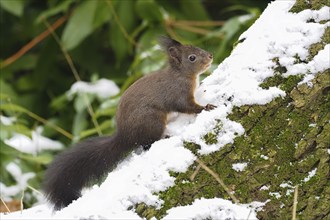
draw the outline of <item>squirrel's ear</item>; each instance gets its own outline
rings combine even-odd
[[[160,36],[158,40],[160,45],[165,51],[169,50],[170,47],[177,47],[181,46],[181,43],[166,36]]]
[[[178,49],[179,48],[174,47],[170,47],[169,49],[168,47],[168,54],[171,60],[175,61],[176,65],[177,64],[181,63],[181,59],[180,52]]]

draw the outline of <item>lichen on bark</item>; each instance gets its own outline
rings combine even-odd
[[[305,84],[298,84],[303,78],[303,74],[294,76],[284,77],[285,69],[279,65],[278,59],[274,58],[273,62],[278,65],[274,68],[275,75],[265,80],[260,86],[265,89],[275,86],[286,92],[286,96],[277,98],[265,105],[256,105],[235,107],[229,119],[241,123],[245,130],[245,134],[235,139],[233,144],[228,144],[216,152],[205,156],[201,156],[197,154],[199,147],[196,143],[187,142],[183,145],[194,153],[211,169],[216,172],[229,188],[235,192],[235,196],[243,203],[249,203],[253,201],[268,201],[262,211],[257,214],[260,219],[292,219],[293,195],[294,187],[298,186],[298,194],[297,215],[298,219],[330,219],[330,186],[329,182],[330,172],[329,168],[330,124],[330,69],[317,73],[311,82],[313,86]],[[226,192],[212,176],[202,169],[198,173],[192,182],[190,178],[199,164],[195,163],[186,173],[172,173],[176,178],[176,184],[158,195],[165,202],[159,210],[140,203],[136,208],[137,213],[148,219],[152,217],[159,219],[165,215],[167,210],[173,207],[191,204],[196,198],[222,198],[230,200],[230,196]],[[296,13],[306,9],[319,9],[324,5],[329,5],[329,1],[317,0],[311,1],[297,0],[291,11]],[[309,50],[310,56],[304,61],[297,58],[297,62],[309,62],[325,45],[330,43],[329,35],[330,31],[328,26],[320,42],[310,46]],[[216,137],[221,127],[220,123],[214,130],[203,137],[205,142],[209,144],[216,144]],[[241,173],[232,169],[232,164],[246,162],[247,166]],[[309,178],[314,170],[316,174]]]

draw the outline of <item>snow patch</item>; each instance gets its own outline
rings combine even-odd
[[[270,188],[271,187],[265,185],[261,187],[260,190],[269,190]]]
[[[308,173],[308,176],[304,178],[303,182],[307,182],[314,176],[315,176],[317,169],[316,167],[315,169],[314,169]]]
[[[139,155],[133,154],[116,168],[99,187],[95,186],[92,190],[86,192],[83,197],[77,200],[56,215],[59,218],[72,215],[81,217],[96,214],[108,219],[115,219],[122,218],[135,219],[139,218],[133,210],[127,210],[136,204],[144,202],[148,205],[160,208],[163,202],[158,198],[157,193],[166,189],[174,184],[175,178],[170,175],[169,171],[176,172],[184,172],[194,161],[196,157],[187,149],[183,147],[182,139],[176,137],[170,138],[155,142],[150,150]],[[91,206],[90,202],[85,201],[97,201],[97,206]]]
[[[237,163],[232,165],[232,167],[235,171],[240,172],[241,172],[245,169],[248,164],[246,162],[244,163]]]
[[[16,120],[16,118],[14,117],[8,117],[1,115],[0,116],[0,122],[4,125],[9,126],[13,124]]]
[[[306,64],[305,64],[303,72],[307,72],[307,73],[304,78],[298,85],[306,83],[308,86],[312,87],[312,85],[311,80],[315,78],[315,76],[317,73],[325,71],[325,70],[330,68],[330,63],[329,59],[330,53],[330,46],[328,43],[324,48],[323,50],[319,51],[317,55],[313,58],[313,60]]]
[[[281,198],[281,194],[278,192],[270,192],[269,195],[272,196],[273,196],[277,199]]]
[[[227,200],[222,199],[218,198],[211,199],[207,199],[201,198],[203,199],[198,199],[194,201],[192,205],[183,206],[179,207],[172,208],[167,211],[167,215],[163,218],[164,220],[169,219],[257,219],[255,208],[249,207],[248,205],[244,205],[234,204]],[[259,203],[258,207],[262,206],[265,204]]]
[[[261,158],[265,160],[268,160],[270,158],[268,156],[264,155],[260,155]]]
[[[97,81],[92,83],[80,81],[74,83],[71,87],[67,94],[67,95],[70,99],[73,95],[81,93],[91,94],[95,95],[101,100],[117,95],[120,91],[119,87],[111,80],[105,79],[101,79]]]
[[[17,195],[21,193],[26,189],[28,185],[28,181],[32,178],[35,177],[35,173],[30,172],[26,173],[23,173],[21,169],[16,163],[12,162],[6,166],[6,169],[11,175],[15,180],[16,184],[17,185],[7,186],[4,183],[0,182],[0,193],[2,198],[6,201],[11,201],[12,197]]]
[[[63,144],[61,142],[52,140],[48,138],[41,135],[42,131],[42,127],[38,127],[35,131],[32,131],[32,136],[31,138],[25,135],[16,133],[9,139],[5,140],[4,142],[8,145],[24,153],[35,155],[44,150],[58,150],[62,148],[63,148]]]

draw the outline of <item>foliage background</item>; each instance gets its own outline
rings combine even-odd
[[[16,118],[14,125],[1,125],[0,139],[1,149],[0,154],[1,182],[10,185],[16,184],[14,178],[6,171],[5,166],[12,161],[18,161],[23,172],[33,172],[38,175],[28,183],[34,188],[39,189],[45,167],[57,152],[44,151],[36,155],[23,154],[3,143],[15,133],[20,133],[31,137],[31,132],[41,125],[44,129],[42,135],[60,141],[68,146],[86,137],[112,133],[115,128],[114,119],[116,106],[121,93],[132,83],[140,77],[164,66],[166,57],[156,46],[158,36],[163,34],[168,35],[186,44],[192,44],[203,48],[213,53],[215,58],[213,69],[229,54],[242,31],[243,32],[256,20],[269,1],[247,0],[243,1],[235,0],[180,0],[176,1],[154,0],[10,0],[0,0],[0,23],[1,27],[0,42],[0,105],[1,115]],[[71,99],[67,98],[67,92],[73,83],[79,80],[93,82],[101,78],[111,79],[122,89],[120,94],[107,100],[99,100],[92,95],[80,94]],[[25,207],[32,205],[36,200],[33,196],[25,196],[23,200]],[[26,189],[25,194],[31,193],[31,189]],[[13,199],[21,199],[22,195],[18,195]]]

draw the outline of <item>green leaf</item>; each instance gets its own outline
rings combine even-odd
[[[72,132],[75,137],[79,136],[80,133],[86,128],[87,128],[88,124],[86,119],[87,117],[87,112],[85,111],[81,111],[76,114],[75,114],[73,123]]]
[[[136,3],[136,10],[139,16],[143,19],[148,21],[149,22],[160,21],[160,23],[163,19],[163,17],[158,4],[153,0],[138,0]]]
[[[64,29],[62,36],[62,42],[64,47],[68,50],[70,50],[74,48],[82,42],[88,35],[92,33],[93,29],[93,21],[97,6],[97,1],[84,1],[76,8]]]
[[[55,98],[51,101],[51,105],[50,105],[52,109],[57,110],[61,110],[66,108],[69,101],[68,102],[68,98],[66,94],[66,93],[64,94],[59,96]]]
[[[0,4],[1,8],[16,16],[21,17],[23,14],[24,5],[26,1],[24,0],[0,0]]]
[[[106,21],[110,19],[110,15],[105,11],[105,1],[83,1],[75,10],[68,23],[65,27],[62,37],[63,46],[68,50],[74,49],[77,46],[87,37],[98,27]]]
[[[80,139],[83,139],[84,138],[98,133],[98,129],[94,128],[90,129],[82,131],[80,135]],[[100,124],[100,128],[102,132],[103,131],[105,130],[113,127],[113,121],[111,120],[108,120],[104,121],[104,122]]]
[[[43,153],[43,154],[36,156],[27,154],[23,154],[19,157],[22,159],[39,164],[45,164],[43,165],[49,164],[52,160],[52,155],[47,153]]]
[[[183,17],[193,20],[209,20],[209,18],[208,14],[203,5],[202,1],[189,1],[189,3],[188,4],[186,0],[182,0],[178,2],[180,2],[181,8],[182,9],[181,14],[182,14],[186,15]]]
[[[31,134],[31,130],[26,126],[21,124],[15,123],[11,125],[6,125],[0,124],[1,127],[0,136],[1,139],[6,139],[14,133],[18,133],[23,134],[27,136],[30,136]]]
[[[117,65],[128,55],[132,48],[132,45],[124,34],[122,29],[124,29],[126,33],[130,33],[130,32],[134,27],[136,23],[136,19],[134,11],[134,1],[117,1],[118,4],[113,6],[114,7],[117,14],[119,20],[119,24],[115,22],[114,21],[110,27],[110,43],[115,53],[117,61]]]
[[[90,104],[94,101],[95,97],[95,95],[94,94],[82,93],[77,93],[74,102],[74,107],[76,111],[77,112],[81,112],[86,110],[89,104]]]
[[[1,90],[0,97],[0,100],[3,101],[9,100],[11,97],[10,95],[4,93],[3,94]],[[4,82],[1,80],[0,81],[0,85],[2,91],[3,90],[2,87],[3,89],[3,84],[1,84],[1,82]]]
[[[105,22],[110,20],[111,16],[110,12],[109,14],[109,10],[108,6],[107,1],[98,1],[96,12],[97,10],[97,12],[94,17],[94,19],[93,23],[94,29],[98,28],[100,26],[105,23]]]
[[[52,159],[52,158],[51,154],[47,153],[44,153],[40,155],[36,156],[24,153],[21,152],[12,147],[11,147],[6,144],[1,140],[0,141],[0,145],[1,149],[0,154],[3,155],[9,156],[14,158],[18,157],[27,161],[34,162],[40,164],[48,164]]]
[[[224,37],[219,46],[215,54],[215,59],[224,59],[225,56],[227,56],[226,51],[228,51],[228,45],[233,46],[229,44],[231,43],[230,42],[234,37],[235,35],[240,33],[241,26],[242,24],[240,20],[240,16],[236,16],[228,20],[220,30],[217,34],[224,35]]]
[[[58,5],[47,10],[42,12],[37,18],[36,21],[37,24],[41,23],[43,19],[46,19],[61,12],[66,12],[71,4],[75,1],[73,0],[67,0],[60,2]]]
[[[114,116],[116,112],[116,108],[114,106],[113,108],[99,109],[97,110],[95,114],[95,118],[98,118],[102,116],[106,116],[108,119],[110,116]]]
[[[1,100],[6,101],[11,101],[15,100],[18,96],[12,86],[8,83],[1,79],[0,80],[0,92],[1,90],[0,94]]]
[[[18,105],[10,103],[4,103],[6,104],[1,104],[0,106],[0,110],[14,112],[12,111],[16,112],[25,113],[29,112],[28,110]]]
[[[12,147],[8,146],[10,145],[5,144],[3,140],[0,140],[0,147],[1,149],[0,154],[9,155],[11,155],[16,156],[20,154],[21,152]]]

